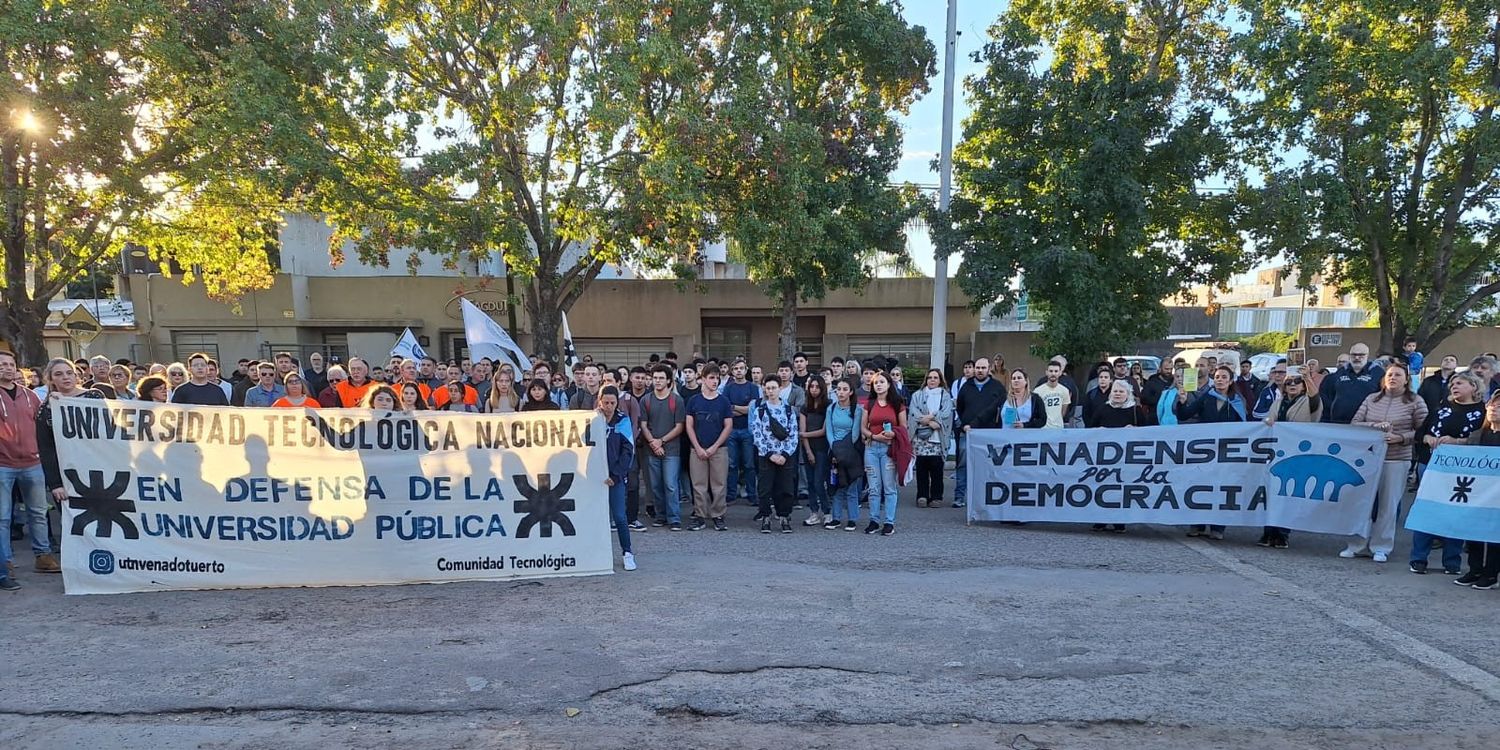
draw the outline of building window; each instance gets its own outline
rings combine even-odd
[[[824,363],[822,337],[816,338],[798,339],[797,344],[796,351],[804,353],[807,357],[809,362],[809,368],[815,371]]]
[[[652,339],[609,339],[605,338],[585,339],[575,339],[575,348],[579,357],[591,356],[594,363],[603,363],[613,368],[623,365],[629,367],[646,365],[651,354],[661,355],[671,350],[672,343],[670,338]]]
[[[343,361],[347,362],[349,354],[347,338],[347,333],[323,333],[322,338],[325,357],[329,357],[338,356]]]
[[[740,326],[704,326],[703,351],[705,358],[716,358],[720,360],[728,360],[742,355],[751,360],[749,327]]]
[[[172,331],[172,360],[178,362],[186,362],[187,358],[194,353],[201,352],[205,353],[216,360],[220,359],[219,354],[218,334],[210,332]]]

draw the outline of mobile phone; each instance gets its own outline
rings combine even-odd
[[[888,421],[883,423],[883,432],[892,432],[892,423]]]

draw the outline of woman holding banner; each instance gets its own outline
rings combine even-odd
[[[1411,391],[1409,375],[1405,365],[1394,360],[1387,365],[1382,382],[1382,389],[1366,398],[1355,414],[1352,424],[1383,430],[1387,451],[1377,482],[1374,518],[1365,534],[1355,536],[1338,556],[1345,559],[1369,555],[1378,563],[1385,563],[1394,546],[1398,509],[1406,487],[1407,470],[1411,463],[1417,433],[1427,419],[1427,405]]]
[[[1122,428],[1150,426],[1152,422],[1135,398],[1135,392],[1129,380],[1122,379],[1113,381],[1110,388],[1108,401],[1097,410],[1095,417],[1096,426],[1103,428]],[[1093,524],[1093,531],[1111,531],[1115,533],[1123,533],[1127,530],[1125,524]]]
[[[1458,585],[1467,585],[1477,589],[1493,589],[1500,585],[1500,544],[1490,542],[1470,541],[1466,543],[1470,571],[1453,582]],[[1485,409],[1486,416],[1482,427],[1467,438],[1468,444],[1495,447],[1500,447],[1500,391],[1495,391],[1488,400]]]
[[[1048,418],[1045,399],[1031,389],[1028,375],[1024,369],[1016,368],[1009,374],[1009,386],[1006,399],[1002,402],[997,422],[999,429],[1039,429],[1046,427]]]
[[[363,408],[379,411],[395,411],[399,402],[398,397],[394,390],[388,386],[380,385],[369,390],[360,405]]]
[[[531,411],[556,410],[560,407],[551,399],[551,391],[546,380],[535,378],[530,381],[526,391],[526,397],[519,410],[524,412]]]
[[[1196,420],[1200,423],[1216,423],[1243,422],[1247,420],[1248,407],[1233,387],[1234,370],[1225,364],[1214,369],[1211,383],[1207,389],[1192,397],[1184,390],[1178,393],[1175,414],[1180,421]],[[1223,540],[1225,527],[1221,525],[1192,525],[1187,533],[1188,537],[1207,536],[1214,540]]]
[[[616,531],[621,546],[623,566],[626,571],[635,571],[637,567],[632,550],[629,526],[626,515],[627,486],[634,469],[634,433],[631,420],[618,410],[619,391],[612,386],[601,388],[596,404],[596,409],[603,417],[607,426],[606,449],[608,475],[605,480],[608,490],[611,524]]]
[[[283,382],[285,387],[286,395],[278,399],[272,404],[272,408],[318,408],[322,405],[315,399],[308,395],[304,379],[298,372],[294,370],[286,375]]]
[[[1444,444],[1464,444],[1469,436],[1480,428],[1485,418],[1485,406],[1480,399],[1485,385],[1479,377],[1469,372],[1453,374],[1449,379],[1448,387],[1449,397],[1441,402],[1431,413],[1423,426],[1421,442],[1416,448],[1418,478],[1423,475],[1434,450]],[[1438,537],[1422,531],[1414,530],[1409,565],[1410,572],[1417,574],[1426,574],[1433,542],[1441,542],[1443,550],[1442,560],[1445,573],[1457,576],[1461,567],[1464,541]]]
[[[1275,396],[1265,421],[1268,426],[1281,422],[1318,423],[1322,412],[1322,403],[1317,391],[1303,375],[1294,375],[1286,378]],[[1289,545],[1289,529],[1269,526],[1263,528],[1263,535],[1257,543],[1261,546],[1285,550]]]

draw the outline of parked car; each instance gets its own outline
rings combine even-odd
[[[1154,375],[1160,368],[1161,358],[1147,355],[1128,355],[1123,358],[1133,367],[1136,363],[1141,365],[1143,376],[1148,378]]]
[[[1279,362],[1285,361],[1287,357],[1285,353],[1261,353],[1250,357],[1252,375],[1263,381],[1269,381],[1270,370]]]

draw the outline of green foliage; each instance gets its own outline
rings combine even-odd
[[[1241,345],[1242,354],[1247,357],[1262,353],[1284,353],[1297,343],[1297,335],[1292,333],[1285,333],[1278,331],[1269,331],[1262,333],[1237,339]]]
[[[186,2],[182,0],[111,0],[107,2],[12,1],[0,9],[0,47],[7,75],[0,77],[0,92],[9,118],[0,132],[0,176],[10,220],[2,227],[4,287],[0,295],[0,332],[16,343],[25,361],[33,364],[45,356],[40,335],[47,301],[102,258],[114,258],[126,241],[141,244],[158,259],[170,257],[205,280],[211,295],[227,300],[271,282],[265,247],[274,239],[281,208],[295,192],[298,161],[315,158],[312,122],[337,123],[336,112],[315,91],[340,80],[342,70],[322,24],[343,14],[344,3],[333,0]]]
[[[798,300],[820,299],[831,289],[861,285],[871,276],[870,262],[878,257],[906,258],[904,226],[915,214],[916,190],[887,184],[901,154],[901,132],[891,112],[904,110],[924,92],[935,69],[935,53],[922,28],[906,25],[899,4],[877,0],[834,1],[762,0],[743,4],[755,16],[744,25],[740,55],[730,62],[731,90],[710,121],[720,147],[703,152],[722,226],[753,281],[759,282],[784,313],[780,356],[788,359],[795,347],[795,319]]]
[[[1335,282],[1373,303],[1379,314],[1382,351],[1391,351],[1409,334],[1427,351],[1463,324],[1489,318],[1500,286],[1500,128],[1495,109],[1500,99],[1500,21],[1493,2],[1478,0],[1425,0],[1397,4],[1376,0],[1242,0],[1249,28],[1236,39],[1232,83],[1242,92],[1233,111],[1246,143],[1245,156],[1264,177],[1264,185],[1244,187],[1243,198],[1251,209],[1245,227],[1268,253],[1284,253],[1309,275],[1325,268]]]
[[[1196,284],[1216,284],[1249,265],[1234,229],[1233,205],[1227,196],[1204,194],[1202,184],[1232,165],[1230,140],[1215,116],[1204,63],[1223,42],[1215,3],[1094,2],[1074,3],[1016,0],[991,29],[991,40],[978,57],[987,69],[965,83],[973,107],[954,157],[958,190],[948,217],[933,216],[940,247],[963,255],[957,281],[979,308],[990,304],[1001,314],[1015,305],[1023,279],[1036,317],[1044,320],[1036,348],[1039,355],[1065,353],[1081,362],[1166,333],[1170,322],[1162,301]]]
[[[681,268],[714,229],[704,189],[701,152],[721,147],[709,126],[713,103],[728,86],[716,71],[739,50],[740,21],[732,4],[693,0],[666,5],[648,0],[579,0],[495,5],[464,0],[397,0],[380,4],[379,37],[370,50],[352,57],[363,86],[346,97],[360,126],[333,135],[344,162],[316,186],[316,204],[335,223],[334,260],[347,239],[367,261],[383,264],[394,247],[409,246],[457,262],[499,252],[521,286],[538,351],[556,353],[559,319],[607,264],[633,263],[652,268]]]

